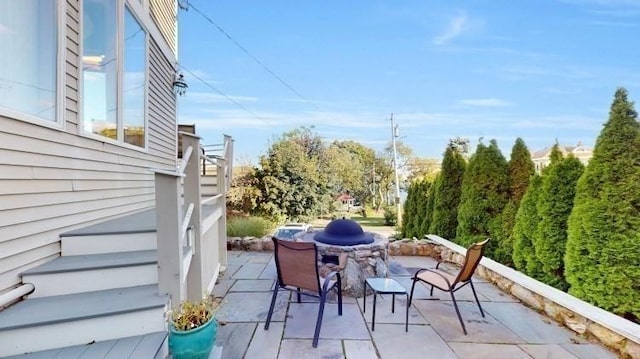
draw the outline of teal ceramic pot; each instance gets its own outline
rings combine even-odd
[[[202,327],[187,331],[178,331],[174,329],[172,325],[169,325],[169,339],[168,344],[170,353],[174,359],[207,359],[212,349],[215,342],[217,331],[217,320],[213,318]]]

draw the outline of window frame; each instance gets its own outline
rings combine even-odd
[[[59,130],[65,130],[65,124],[64,115],[66,108],[65,104],[66,92],[65,78],[66,74],[65,58],[66,48],[65,44],[66,34],[66,9],[63,5],[63,0],[53,0],[56,13],[53,15],[54,25],[54,29],[56,32],[56,55],[54,58],[55,84],[54,88],[56,92],[54,99],[55,107],[54,116],[54,120],[50,121],[39,117],[4,107],[0,107],[0,116],[18,120]]]
[[[139,3],[135,2],[139,0],[111,0],[116,2],[116,56],[117,60],[116,97],[117,110],[116,115],[116,139],[114,139],[89,132],[84,129],[84,115],[83,111],[84,105],[84,71],[82,68],[82,57],[84,53],[83,39],[84,27],[84,0],[80,0],[79,21],[79,54],[79,60],[80,64],[79,68],[78,103],[78,130],[80,135],[86,137],[107,143],[146,153],[149,152],[149,87],[150,65],[150,34],[149,29],[143,20],[140,14],[145,12],[145,8]],[[125,142],[124,138],[123,115],[124,109],[123,105],[124,65],[123,57],[124,53],[124,41],[125,13],[127,8],[143,30],[145,34],[145,67],[144,104],[144,147],[137,146]]]

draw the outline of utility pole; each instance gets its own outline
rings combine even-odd
[[[397,160],[396,137],[398,137],[398,124],[394,125],[393,114],[392,112],[390,118],[391,124],[392,136],[393,158],[395,178],[395,186],[396,192],[395,201],[397,212],[397,225],[401,225],[402,221],[401,215],[400,192],[399,180]]]

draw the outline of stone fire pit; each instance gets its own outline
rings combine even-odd
[[[316,241],[319,256],[318,261],[321,275],[325,275],[331,271],[339,271],[341,276],[343,294],[348,296],[359,297],[363,296],[364,284],[364,279],[372,277],[386,277],[388,273],[388,249],[389,241],[386,237],[373,233],[367,233],[373,237],[373,242],[365,244],[349,245],[344,245],[328,244]],[[296,240],[309,241],[314,241],[314,236],[318,231],[313,231],[296,236]]]

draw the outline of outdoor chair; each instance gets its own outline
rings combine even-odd
[[[295,242],[283,240],[272,237],[274,244],[274,253],[277,272],[277,282],[274,288],[270,307],[264,329],[268,330],[275,305],[278,292],[283,289],[295,292],[297,296],[297,302],[301,303],[301,295],[311,296],[319,299],[319,307],[312,347],[317,347],[327,295],[331,290],[336,290],[338,299],[338,314],[342,316],[342,302],[341,279],[339,272],[331,272],[325,277],[320,277],[318,269],[318,256],[315,242]]]
[[[431,286],[430,295],[433,296],[433,291],[434,287],[446,292],[450,293],[457,315],[465,335],[467,335],[467,331],[459,310],[454,293],[466,285],[470,285],[476,302],[483,318],[484,314],[472,282],[472,277],[483,255],[485,246],[491,239],[487,239],[483,241],[473,244],[467,249],[464,263],[457,275],[453,275],[438,269],[441,263],[440,260],[434,269],[419,269],[412,278],[413,282],[409,299],[409,304],[411,303],[416,282],[421,281]]]

